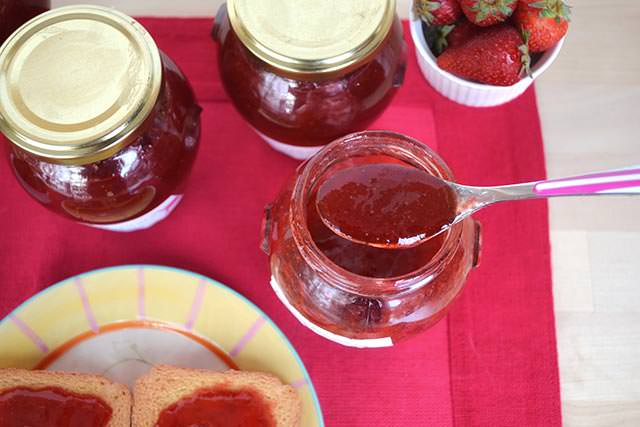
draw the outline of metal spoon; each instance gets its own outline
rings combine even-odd
[[[320,200],[316,199],[316,207],[324,224],[337,235],[354,242],[370,246],[386,248],[408,248],[416,246],[438,235],[475,212],[485,207],[499,202],[550,197],[606,195],[640,195],[640,166],[595,173],[566,178],[492,187],[480,187],[463,185],[436,178],[439,185],[446,184],[456,196],[455,211],[435,224],[431,222],[410,235],[398,235],[389,240],[389,230],[376,229],[366,230],[355,236],[342,231],[353,227],[353,217],[344,216],[344,209],[341,215],[334,214],[332,210],[324,207]],[[368,206],[367,214],[384,218],[389,227],[395,227],[403,221],[403,211],[398,209],[391,210],[392,214],[382,212],[382,208]],[[371,194],[375,194],[376,180],[366,190]],[[339,195],[342,200],[349,200],[350,194]],[[375,224],[383,224],[379,218]],[[344,218],[349,218],[349,225]],[[407,206],[409,212],[412,206]]]

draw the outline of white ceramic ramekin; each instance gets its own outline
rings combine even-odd
[[[562,47],[564,38],[559,41],[553,48],[545,52],[532,68],[531,77],[525,77],[515,85],[509,86],[496,86],[477,83],[460,78],[438,67],[435,57],[427,45],[422,28],[422,21],[414,15],[413,10],[410,11],[410,25],[411,35],[415,45],[417,60],[424,77],[442,95],[454,101],[464,105],[476,107],[487,107],[500,105],[510,101],[521,95],[533,82],[538,77],[553,63]]]

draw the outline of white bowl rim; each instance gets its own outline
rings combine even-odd
[[[410,27],[411,35],[417,50],[422,58],[434,69],[440,74],[460,85],[475,89],[475,90],[510,91],[517,86],[528,86],[547,69],[554,61],[558,55],[565,41],[566,35],[552,48],[546,51],[531,70],[531,76],[525,76],[520,81],[513,85],[509,86],[497,86],[473,82],[459,77],[442,69],[437,65],[436,58],[428,47],[422,29],[422,21],[414,15],[413,7],[410,6]]]

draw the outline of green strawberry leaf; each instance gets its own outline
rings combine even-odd
[[[506,16],[510,16],[512,14],[512,10],[510,8],[503,4],[502,3],[499,7],[498,5],[499,10],[502,14]]]
[[[571,19],[571,7],[563,2],[562,2],[560,14],[566,21],[570,21]]]
[[[542,18],[546,18],[555,19],[555,21],[559,23],[563,20],[570,21],[570,6],[569,6],[561,0],[543,0],[530,3],[529,2],[529,6],[534,8],[541,9],[539,16]]]
[[[540,12],[539,16],[545,18],[556,18],[557,16],[555,12],[547,9],[545,9]]]
[[[425,37],[427,43],[432,52],[436,57],[440,55],[448,46],[447,37],[450,33],[455,27],[455,25],[445,25],[443,26],[424,26],[423,30]]]
[[[431,24],[435,18],[432,12],[440,8],[442,4],[436,1],[419,0],[415,0],[413,5],[414,7],[414,13],[421,18],[421,19],[428,24]]]
[[[534,3],[529,3],[529,6],[532,7],[542,9],[546,9],[547,7],[547,1],[545,0],[541,0],[543,1],[532,2]]]

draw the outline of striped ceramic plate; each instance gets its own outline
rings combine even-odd
[[[153,364],[161,364],[219,370],[233,368],[273,373],[297,389],[303,403],[303,426],[323,426],[322,415],[314,388],[302,362],[287,338],[262,311],[238,293],[215,281],[192,272],[159,266],[122,266],[89,272],[66,280],[44,290],[18,307],[0,323],[0,367],[18,367],[63,370],[103,374],[116,381],[130,385]]]

